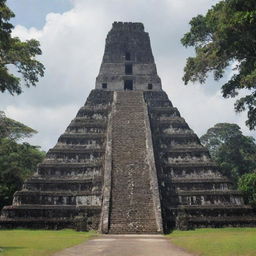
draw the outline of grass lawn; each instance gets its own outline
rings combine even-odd
[[[168,236],[174,244],[191,252],[201,256],[256,256],[256,228],[225,228],[221,229],[197,229],[193,231],[175,231]]]
[[[97,234],[94,232],[77,232],[73,230],[62,230],[58,231],[40,230],[30,230],[16,229],[14,230],[0,230],[0,256],[48,256],[55,252],[63,249],[69,247],[71,247],[84,241]]]

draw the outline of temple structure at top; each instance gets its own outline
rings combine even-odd
[[[144,31],[144,27],[142,23],[131,23],[115,22],[107,36],[104,55],[99,74],[96,80],[96,89],[113,90],[123,91],[124,90],[144,90],[142,91],[150,90],[157,91],[161,90],[161,80],[158,75],[151,48],[149,35]]]

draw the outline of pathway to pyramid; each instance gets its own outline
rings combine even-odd
[[[162,233],[174,228],[239,226],[256,226],[256,215],[252,208],[244,204],[242,195],[234,189],[232,182],[220,173],[215,163],[211,160],[208,150],[202,146],[197,136],[189,127],[163,90],[155,65],[148,34],[141,23],[129,23],[115,22],[107,37],[105,50],[99,74],[96,80],[96,88],[92,90],[84,106],[78,111],[77,115],[60,137],[54,148],[49,150],[45,159],[38,167],[37,173],[24,184],[22,190],[15,193],[12,205],[4,207],[0,219],[0,227],[67,228],[90,229],[99,230],[104,233]]]

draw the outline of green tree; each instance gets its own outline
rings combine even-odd
[[[216,161],[219,166],[222,173],[230,178],[234,181],[235,185],[237,185],[238,180],[243,174],[253,172],[256,168],[256,146],[255,141],[253,137],[245,136],[242,133],[239,126],[235,124],[225,123],[219,123],[213,126],[207,130],[207,133],[200,138],[202,144],[208,148],[212,158]]]
[[[37,132],[31,128],[19,122],[9,118],[4,115],[6,114],[2,111],[0,111],[0,139],[3,138],[9,138],[9,139],[17,141],[26,137],[30,137]]]
[[[221,145],[216,153],[215,159],[219,166],[223,174],[229,177],[233,180],[236,185],[239,178],[244,174],[249,173],[256,169],[256,145],[253,138],[241,135],[237,135],[229,138],[226,142]]]
[[[235,110],[238,112],[247,110],[248,119],[246,122],[250,129],[254,129],[256,126],[256,68],[256,0],[222,0],[211,8],[205,15],[199,15],[193,18],[190,22],[191,27],[189,32],[185,34],[181,41],[183,45],[187,47],[191,46],[195,48],[195,57],[189,57],[185,66],[183,79],[185,83],[198,81],[204,84],[209,73],[213,73],[215,80],[222,79],[227,68],[235,65],[234,73],[229,81],[222,85],[222,91],[223,97],[235,97],[239,94],[240,90],[247,89],[247,95],[240,98],[236,101]]]
[[[246,174],[241,177],[238,184],[239,190],[243,192],[247,203],[251,204],[252,206],[256,208],[256,173],[248,173],[250,174]]]
[[[220,147],[221,146],[228,141],[231,137],[238,136],[242,136],[242,133],[239,126],[237,124],[225,123],[217,123],[212,127],[208,129],[206,134],[202,136],[201,135],[200,141],[201,139],[202,144],[208,148],[212,157],[215,158],[216,154]]]
[[[42,161],[45,156],[45,152],[41,151],[39,147],[30,145],[30,144],[24,142],[19,144],[17,141],[26,137],[29,137],[36,133],[36,131],[29,127],[21,123],[11,119],[5,116],[3,112],[1,112],[0,119],[0,209],[5,205],[11,204],[14,192],[21,189],[23,182],[32,175],[36,170],[38,163],[42,162]]]
[[[26,42],[22,42],[18,37],[12,37],[11,33],[14,27],[9,21],[9,20],[15,16],[13,12],[8,8],[6,4],[6,0],[0,0],[0,91],[2,92],[9,91],[10,94],[20,94],[22,91],[21,85],[23,81],[26,87],[35,86],[39,79],[39,76],[44,76],[44,68],[43,64],[36,60],[35,56],[43,54],[42,53],[39,47],[40,45],[38,41],[34,40],[27,40]],[[20,75],[20,77],[16,76],[9,71],[11,66],[15,67],[17,71]]]
[[[3,138],[5,139],[0,139],[0,209],[5,205],[11,204],[14,192],[21,189],[23,182],[28,178],[36,171],[37,165],[39,163],[44,159],[45,153],[39,150],[39,148],[26,143],[19,144],[14,141],[7,138]]]

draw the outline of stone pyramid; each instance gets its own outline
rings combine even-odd
[[[115,22],[107,36],[105,50],[99,74],[96,80],[96,88],[92,90],[85,104],[79,111],[66,130],[60,137],[55,147],[48,152],[46,158],[38,167],[37,173],[24,183],[22,190],[15,193],[13,205],[4,207],[0,220],[1,227],[63,228],[94,229],[106,233],[162,233],[174,228],[240,226],[252,226],[256,224],[256,217],[251,207],[245,205],[241,194],[233,188],[232,182],[220,173],[215,163],[211,160],[208,150],[202,146],[197,136],[189,127],[176,108],[172,104],[163,90],[158,76],[151,49],[149,35],[144,30],[143,24]]]

